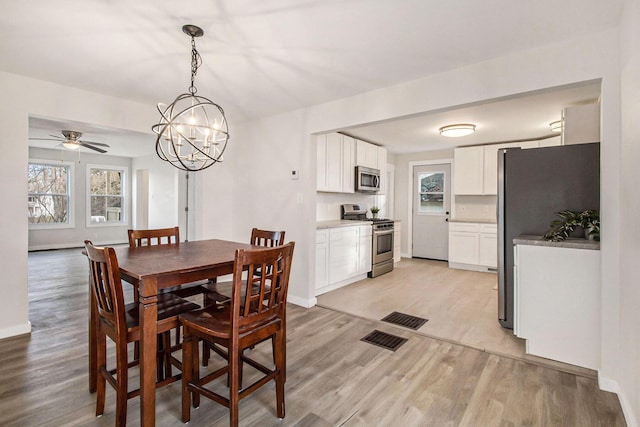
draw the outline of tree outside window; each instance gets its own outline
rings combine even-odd
[[[28,218],[29,224],[69,224],[70,190],[70,167],[67,165],[57,165],[51,164],[30,162],[28,165]]]
[[[91,167],[89,175],[90,199],[90,221],[92,224],[103,223],[123,223],[125,219],[124,216],[124,169],[95,168]]]

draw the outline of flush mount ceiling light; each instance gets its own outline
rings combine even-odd
[[[561,132],[562,130],[562,120],[558,120],[558,121],[551,122],[549,125],[551,129],[551,131],[556,132]]]
[[[170,105],[158,104],[158,110],[161,116],[159,123],[152,126],[152,130],[157,134],[156,147],[156,152],[161,159],[169,162],[177,168],[187,171],[197,171],[205,169],[218,162],[222,162],[229,137],[227,122],[222,108],[207,98],[196,95],[197,90],[194,84],[195,76],[202,62],[201,57],[195,46],[195,37],[201,37],[204,33],[202,29],[194,25],[184,25],[181,30],[191,37],[191,84],[187,93],[180,94]]]
[[[442,136],[451,137],[460,137],[468,135],[474,133],[476,126],[472,124],[456,124],[452,125],[445,126],[440,128],[439,131]]]

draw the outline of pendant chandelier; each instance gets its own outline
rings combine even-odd
[[[161,115],[160,122],[152,126],[152,130],[157,134],[156,145],[156,152],[161,159],[169,162],[178,169],[189,171],[197,171],[205,169],[218,162],[222,162],[224,153],[229,137],[227,122],[222,108],[207,98],[195,94],[197,90],[194,84],[195,76],[202,62],[201,57],[195,46],[195,37],[201,37],[204,33],[202,29],[194,25],[183,25],[182,31],[191,37],[191,84],[187,92],[180,95],[169,105],[159,103],[157,108]]]

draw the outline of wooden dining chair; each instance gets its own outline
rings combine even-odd
[[[180,239],[179,226],[159,229],[128,230],[129,247],[133,247],[168,244],[179,244]],[[202,286],[206,281],[183,284],[161,290],[162,293],[171,293],[182,298],[186,298],[197,295],[203,295],[210,290]],[[134,294],[136,301],[138,296]]]
[[[97,317],[96,332],[97,380],[96,417],[104,413],[106,381],[116,389],[116,426],[124,426],[126,422],[127,400],[140,395],[140,390],[128,391],[128,369],[141,363],[137,358],[130,362],[128,358],[127,343],[140,341],[141,331],[139,325],[139,307],[137,302],[125,304],[119,267],[115,250],[110,247],[96,247],[88,239],[85,243],[85,250],[89,261],[90,285],[94,303],[92,309]],[[178,325],[178,315],[201,307],[186,300],[170,294],[166,294],[158,296],[158,336],[165,336]],[[110,338],[115,343],[116,359],[116,369],[107,369],[107,353],[106,337]],[[181,376],[169,376],[160,378],[155,386],[159,387],[177,381]],[[170,355],[166,349],[158,357],[164,359],[166,364],[171,364]]]
[[[295,243],[291,242],[285,245],[270,248],[236,251],[235,256],[231,299],[230,304],[211,306],[180,315],[184,335],[182,359],[183,376],[182,381],[182,422],[189,422],[191,402],[195,408],[199,406],[201,395],[230,408],[230,426],[238,426],[238,402],[271,380],[275,381],[277,418],[285,418],[284,383],[284,351],[286,344],[284,333],[287,294],[293,253]],[[199,339],[226,349],[225,366],[200,378],[198,343]],[[273,338],[274,365],[273,370],[243,354],[245,349],[269,338]],[[240,375],[244,363],[265,374],[247,388],[240,388]],[[205,385],[226,374],[228,379],[229,393],[227,397],[213,391]],[[243,279],[243,271],[248,272]],[[255,271],[261,271],[257,277]]]
[[[285,231],[275,231],[260,229],[254,227],[251,232],[250,240],[250,244],[258,246],[269,247],[282,246],[284,243],[285,235]],[[204,306],[228,303],[229,299],[219,289],[216,279],[212,279],[206,286],[209,291],[204,298]],[[203,343],[203,366],[207,366],[210,358],[210,347],[205,343]],[[257,277],[260,273],[259,270],[254,273]]]

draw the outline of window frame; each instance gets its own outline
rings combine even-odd
[[[31,230],[69,229],[75,228],[75,198],[74,194],[75,162],[56,160],[47,159],[29,158],[28,163],[28,167],[32,164],[44,165],[57,167],[61,166],[67,168],[67,196],[68,200],[67,209],[67,222],[63,223],[28,223],[28,228]],[[27,204],[31,193],[27,190]],[[28,171],[27,169],[27,181],[28,179]]]
[[[86,200],[86,227],[120,227],[128,225],[128,217],[127,213],[128,209],[127,194],[127,187],[129,168],[124,166],[97,164],[86,164],[86,188],[85,192]],[[93,195],[91,192],[91,170],[93,169],[108,170],[121,172],[122,179],[121,186],[122,192],[120,196],[122,200],[121,220],[117,222],[113,221],[97,222],[91,222],[91,203]]]

